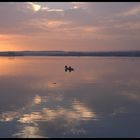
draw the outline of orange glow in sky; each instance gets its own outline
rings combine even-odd
[[[0,51],[25,50],[50,50],[91,51],[97,51],[120,50],[140,50],[139,44],[140,36],[140,2],[134,3],[114,3],[82,2],[69,2],[65,3],[49,2],[11,2],[4,2],[0,4]]]

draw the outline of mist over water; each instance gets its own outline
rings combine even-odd
[[[70,137],[68,138],[83,137],[140,137],[140,110],[139,112],[140,104],[140,58],[118,57],[51,57],[0,57],[0,137],[4,137],[8,138],[12,137],[27,138],[36,138],[42,137],[53,138]],[[65,71],[65,65],[72,66],[75,71]]]

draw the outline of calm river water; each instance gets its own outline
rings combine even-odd
[[[64,137],[69,138],[78,138],[115,137],[119,138],[122,137],[140,137],[140,58],[118,57],[18,57],[12,58],[4,57],[0,57],[0,138],[9,138],[15,137],[24,138],[37,138],[41,137],[50,138],[60,138]],[[70,72],[69,71],[65,72],[64,65],[69,65],[74,67],[74,71]]]

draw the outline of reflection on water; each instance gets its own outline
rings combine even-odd
[[[19,110],[11,112],[2,113],[0,117],[0,121],[2,122],[14,121],[12,120],[16,119],[18,123],[23,124],[24,127],[23,128],[21,127],[19,132],[13,135],[13,136],[22,137],[40,137],[38,128],[39,122],[49,122],[53,123],[58,121],[63,121],[62,127],[65,127],[65,129],[70,130],[78,124],[80,124],[80,121],[83,120],[88,120],[92,119],[96,120],[98,118],[96,114],[83,104],[76,100],[69,102],[69,106],[67,107],[62,106],[61,103],[67,101],[63,101],[60,96],[60,98],[58,97],[56,98],[42,97],[38,95],[36,95],[28,106],[26,106],[26,108]],[[55,106],[51,106],[48,104],[52,104],[55,103]],[[28,108],[29,111],[25,113],[25,112]],[[76,130],[74,131],[80,131],[78,130],[74,129]]]
[[[36,104],[40,104],[42,102],[42,98],[38,95],[37,94],[34,98],[34,103]]]
[[[0,137],[19,137],[23,138],[55,137],[140,137],[140,124],[139,126],[140,116],[139,110],[140,104],[140,75],[139,71],[140,67],[140,61],[138,57],[137,59],[131,58],[88,58],[56,57],[52,58],[38,57],[23,57],[14,59],[0,58],[0,102]],[[66,63],[70,64],[76,68],[77,70],[71,73],[67,73],[63,70]]]
[[[26,126],[24,127],[23,127],[21,131],[18,133],[13,135],[14,137],[21,138],[44,138],[41,136],[36,134],[40,133],[39,132],[39,128],[37,127],[30,126]]]
[[[42,108],[38,109],[41,111],[37,112],[32,112],[29,114],[24,114],[19,120],[19,122],[24,123],[29,123],[39,121],[52,121],[63,118],[64,119],[67,121],[77,121],[83,119],[87,120],[91,118],[96,118],[96,115],[87,108],[79,103],[76,102],[72,104],[72,108],[68,109],[68,108],[61,107],[53,108]]]

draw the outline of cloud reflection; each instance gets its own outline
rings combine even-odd
[[[61,107],[56,109],[54,108],[55,109],[45,108],[41,108],[43,109],[39,112],[32,112],[28,114],[24,114],[18,121],[21,123],[33,123],[39,121],[53,121],[64,118],[63,119],[68,122],[71,121],[79,121],[84,120],[97,119],[97,118],[96,114],[92,112],[86,107],[82,105],[78,104],[74,104],[72,107],[72,109],[62,108]]]
[[[62,107],[59,105],[60,106],[49,107],[44,107],[40,109],[39,110],[41,111],[31,112],[27,114],[24,114],[20,117],[18,121],[21,123],[32,123],[40,121],[53,121],[64,118],[63,119],[68,122],[71,121],[77,121],[84,120],[97,119],[97,115],[91,110],[82,103],[79,102],[81,101],[73,101],[71,105],[70,106],[71,108]],[[57,104],[61,104],[59,103],[63,101],[62,100],[58,100],[58,98],[54,99],[55,97],[52,99],[48,97],[48,100],[44,100],[44,102],[38,95],[34,97],[34,102],[37,107],[38,103],[38,98],[39,100],[40,105],[42,100],[42,106],[44,103],[46,104],[53,101],[58,101]],[[61,96],[60,98],[62,99]]]
[[[59,127],[63,127],[68,129],[73,133],[85,133],[85,130],[83,130],[78,128],[76,129],[77,124],[80,125],[80,123],[83,119],[84,121],[93,120],[97,120],[98,118],[97,114],[90,109],[84,104],[77,100],[73,100],[69,102],[70,101],[64,101],[67,100],[61,97],[60,98],[59,98],[55,96],[42,96],[36,95],[31,102],[27,106],[20,110],[11,112],[3,113],[0,116],[0,121],[4,122],[8,122],[12,121],[16,118],[17,123],[20,124],[18,127],[21,126],[17,133],[12,136],[17,137],[22,137],[26,138],[30,137],[31,138],[36,137],[40,137],[39,132],[39,127],[40,122],[46,122],[46,126],[48,122],[49,123],[52,123],[62,121],[61,126],[57,126]],[[67,105],[65,106],[61,106],[62,102],[67,102]]]
[[[12,119],[15,119],[19,114],[19,112],[13,112],[15,111],[12,112],[11,110],[10,112],[4,113],[3,112],[0,116],[0,121],[3,122],[9,122],[14,120]]]
[[[37,94],[34,98],[34,103],[36,104],[40,104],[42,100],[40,96],[38,95]]]
[[[31,126],[27,126],[22,128],[24,129],[20,132],[14,135],[14,137],[25,138],[44,138],[42,136],[38,135],[37,135],[39,131],[40,130],[36,127]]]

